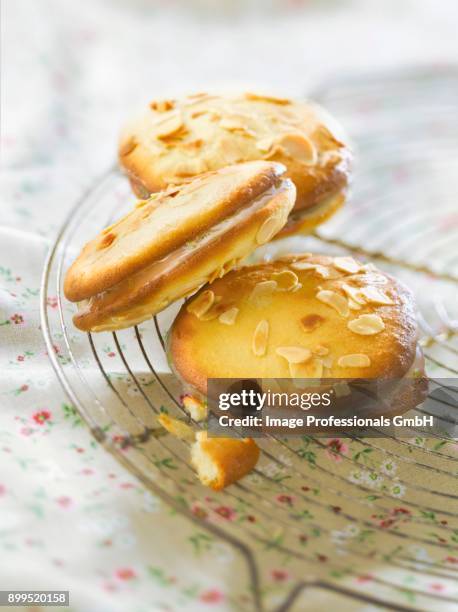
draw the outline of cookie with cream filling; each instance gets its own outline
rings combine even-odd
[[[168,355],[173,368],[190,392],[206,395],[208,378],[395,378],[401,378],[411,370],[417,355],[417,326],[414,301],[411,292],[396,279],[368,264],[364,265],[350,257],[333,257],[305,254],[298,254],[284,257],[274,262],[244,267],[205,287],[182,306],[168,336]]]
[[[238,261],[272,238],[284,226],[295,199],[295,189],[290,180],[284,178],[285,168],[278,163],[258,161],[232,166],[200,176],[190,182],[161,192],[142,202],[131,212],[87,243],[66,274],[64,289],[68,300],[78,302],[79,311],[74,318],[75,326],[84,331],[114,330],[137,324],[158,312],[174,301],[193,292],[205,283],[225,274]]]
[[[202,94],[192,95],[179,100],[154,100],[143,113],[129,122],[122,131],[119,147],[119,161],[130,180],[135,192],[142,198],[171,184],[178,184],[207,171],[215,170],[230,164],[262,159],[279,162],[287,167],[287,175],[297,186],[297,198],[290,222],[278,236],[288,233],[307,232],[336,212],[344,202],[349,179],[351,154],[340,135],[341,129],[325,111],[313,103],[248,93],[226,96]]]

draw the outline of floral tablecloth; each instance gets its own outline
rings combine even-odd
[[[71,591],[71,611],[231,610],[250,601],[246,583],[240,576],[240,561],[232,549],[173,512],[145,489],[94,441],[58,383],[47,356],[39,325],[39,290],[41,270],[50,243],[70,206],[94,177],[113,160],[118,127],[129,110],[153,96],[212,87],[240,86],[301,94],[313,83],[339,70],[452,59],[457,46],[452,20],[444,13],[453,12],[454,2],[443,2],[441,12],[433,2],[384,2],[348,2],[273,3],[274,17],[264,14],[259,3],[251,2],[248,16],[229,21],[199,2],[199,24],[190,13],[165,10],[159,2],[20,0],[3,5],[2,128],[2,192],[0,242],[0,589],[62,589]],[[269,589],[272,605],[288,585],[288,571],[272,566]],[[316,592],[303,609],[315,610],[334,601]],[[56,307],[56,298],[50,297],[49,307]],[[222,507],[221,520],[229,518]],[[389,32],[391,44],[383,44]],[[429,40],[421,35],[428,28]]]

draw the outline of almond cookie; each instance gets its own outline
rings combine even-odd
[[[191,181],[156,194],[147,200],[140,202],[136,208],[87,244],[67,272],[64,288],[67,299],[79,303],[79,311],[74,318],[75,326],[84,331],[116,330],[136,324],[152,316],[174,301],[193,292],[200,286],[225,274],[241,259],[269,240],[284,226],[295,199],[295,186],[284,177],[285,167],[274,162],[258,161],[236,165],[202,175]]]
[[[200,291],[183,305],[168,336],[168,354],[172,367],[189,392],[206,395],[208,378],[264,379],[269,378],[361,378],[400,379],[418,369],[423,371],[421,354],[417,346],[417,327],[414,302],[410,291],[395,279],[370,264],[364,265],[350,257],[332,257],[307,254],[286,256],[275,262],[245,267],[233,271]],[[198,307],[203,301],[206,305],[202,310]]]
[[[309,103],[247,93],[234,96],[222,96],[198,94],[179,100],[153,101],[142,115],[130,122],[122,132],[119,149],[120,164],[127,174],[137,195],[144,197],[169,185],[181,183],[201,173],[215,170],[230,164],[262,159],[280,162],[287,167],[287,175],[297,187],[297,199],[288,224],[280,234],[308,231],[331,216],[344,202],[349,179],[350,151],[337,136],[339,128],[323,109]]]

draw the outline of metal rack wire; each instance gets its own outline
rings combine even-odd
[[[72,328],[73,307],[63,299],[62,280],[67,265],[84,241],[130,205],[131,195],[123,177],[113,168],[92,185],[70,212],[48,256],[42,279],[42,327],[50,358],[68,395],[99,441],[150,490],[201,527],[232,545],[246,560],[252,595],[251,609],[264,610],[263,583],[270,559],[294,561],[294,581],[279,610],[289,610],[305,589],[317,589],[392,610],[433,610],[457,604],[458,564],[446,562],[458,548],[456,467],[458,456],[449,433],[437,434],[428,441],[419,429],[413,439],[350,437],[351,454],[334,448],[332,465],[326,458],[330,448],[323,438],[262,439],[262,458],[254,473],[217,496],[217,504],[235,508],[242,519],[235,522],[207,520],[215,515],[214,500],[198,482],[190,466],[187,444],[161,432],[155,417],[163,410],[182,415],[179,386],[169,371],[163,353],[164,339],[177,305],[133,330],[84,336]],[[268,247],[272,252],[297,248],[308,251],[349,252],[374,262],[404,279],[414,290],[419,302],[422,339],[430,377],[452,380],[458,373],[458,305],[456,300],[458,279],[458,221],[451,196],[458,172],[458,134],[449,133],[458,109],[458,75],[449,72],[375,81],[368,79],[328,87],[320,98],[348,125],[358,147],[361,163],[356,173],[352,205],[311,236]],[[457,424],[456,403],[444,399],[441,417],[449,429]],[[397,464],[397,472],[380,474],[373,457]],[[428,590],[426,581],[440,579],[447,588],[439,592]],[[370,585],[353,580],[383,566],[384,571],[371,574]],[[393,113],[393,100],[386,109],[387,90],[394,93],[399,108]],[[406,572],[419,580],[408,587],[401,581]],[[369,107],[370,118],[358,116],[359,109]],[[57,310],[49,306],[48,297],[57,297]],[[419,99],[414,113],[406,103]],[[430,125],[432,115],[434,130],[418,129]],[[192,508],[198,503],[200,514]]]

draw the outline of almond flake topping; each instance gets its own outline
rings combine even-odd
[[[218,318],[219,322],[226,325],[232,325],[234,324],[238,314],[239,310],[238,308],[234,307],[232,307],[222,313]]]
[[[368,302],[371,303],[385,305],[390,305],[394,303],[384,292],[372,286],[368,286],[361,288],[361,292]]]
[[[182,178],[193,177],[198,174],[205,172],[207,169],[206,162],[202,159],[195,158],[193,159],[187,159],[175,164],[173,168],[173,178]]]
[[[280,105],[288,105],[292,103],[289,99],[274,97],[276,96],[262,95],[248,92],[245,94],[245,98],[252,101],[256,101],[267,102]]]
[[[173,100],[161,100],[157,101],[154,101],[150,103],[150,108],[158,112],[165,112],[171,110],[175,107],[175,101]]]
[[[367,355],[363,354],[349,354],[343,356],[338,359],[338,365],[341,367],[368,367],[371,363],[370,359]]]
[[[349,308],[347,300],[341,295],[333,291],[329,290],[321,290],[316,294],[316,298],[320,301],[335,309],[341,316],[346,317],[349,315]]]
[[[187,311],[195,315],[199,319],[210,309],[213,304],[215,300],[215,295],[212,290],[207,290],[202,293],[187,306]]]
[[[304,261],[291,262],[291,266],[294,270],[303,271],[311,270],[317,273],[320,277],[325,279],[330,278],[331,274],[329,268],[320,264],[314,264]]]
[[[177,132],[182,128],[183,124],[183,120],[182,116],[180,112],[171,112],[162,119],[156,122],[153,127],[155,136],[160,139],[168,137]]]
[[[323,323],[325,319],[321,316],[317,314],[309,314],[301,319],[301,324],[304,331],[308,333],[312,332],[316,329]]]
[[[317,152],[315,147],[309,139],[298,133],[288,133],[281,136],[277,141],[279,146],[284,150],[286,154],[293,158],[298,160],[303,163],[313,165],[317,160]]]
[[[282,290],[287,291],[294,289],[298,284],[298,279],[297,275],[293,272],[289,270],[284,270],[280,272],[273,273],[272,277],[276,282],[278,286],[278,289]]]
[[[361,265],[351,257],[334,257],[333,261],[336,268],[344,272],[351,274],[355,274],[360,271]]]
[[[341,287],[342,289],[350,299],[358,304],[363,305],[367,302],[366,301],[359,287],[354,287],[346,283],[342,283]]]
[[[320,148],[325,151],[332,150],[339,148],[343,146],[323,124],[321,124],[316,129],[313,134],[314,140],[320,142]]]
[[[309,359],[312,355],[311,351],[307,348],[296,346],[287,346],[283,347],[279,347],[276,349],[276,353],[288,361],[288,363],[303,363]]]
[[[290,363],[289,366],[290,374],[292,378],[313,378],[311,379],[321,378],[323,374],[323,364],[322,359],[314,358],[304,363],[298,363],[300,364]]]
[[[285,261],[289,263],[292,258],[294,263],[312,257],[312,253],[308,252],[305,252],[301,253],[286,253],[276,259],[279,261]]]
[[[257,149],[263,153],[266,153],[272,148],[273,142],[272,138],[265,138],[260,140],[256,143],[256,145]]]
[[[219,123],[220,127],[232,132],[236,131],[240,132],[254,136],[255,135],[253,131],[246,127],[243,121],[243,117],[225,117]]]
[[[256,242],[260,245],[264,244],[270,241],[272,237],[280,231],[284,224],[282,219],[277,215],[273,215],[265,220],[260,227],[256,235]]]
[[[224,306],[218,303],[221,299],[221,297],[215,297],[215,301],[211,307],[204,313],[198,317],[200,321],[209,321],[213,320],[217,318],[221,315],[224,310]]]
[[[381,332],[385,329],[385,325],[383,321],[380,316],[373,314],[364,314],[348,322],[347,327],[355,333],[362,335],[374,335]]]
[[[249,297],[249,301],[255,303],[263,298],[270,297],[277,288],[277,282],[274,280],[267,280],[256,283],[251,292]]]
[[[256,327],[253,335],[252,342],[252,351],[255,355],[260,357],[265,355],[267,349],[267,345],[269,332],[269,324],[267,320],[261,320]]]
[[[354,301],[350,298],[349,297],[348,302],[349,308],[352,310],[359,310],[362,308],[360,304]]]

